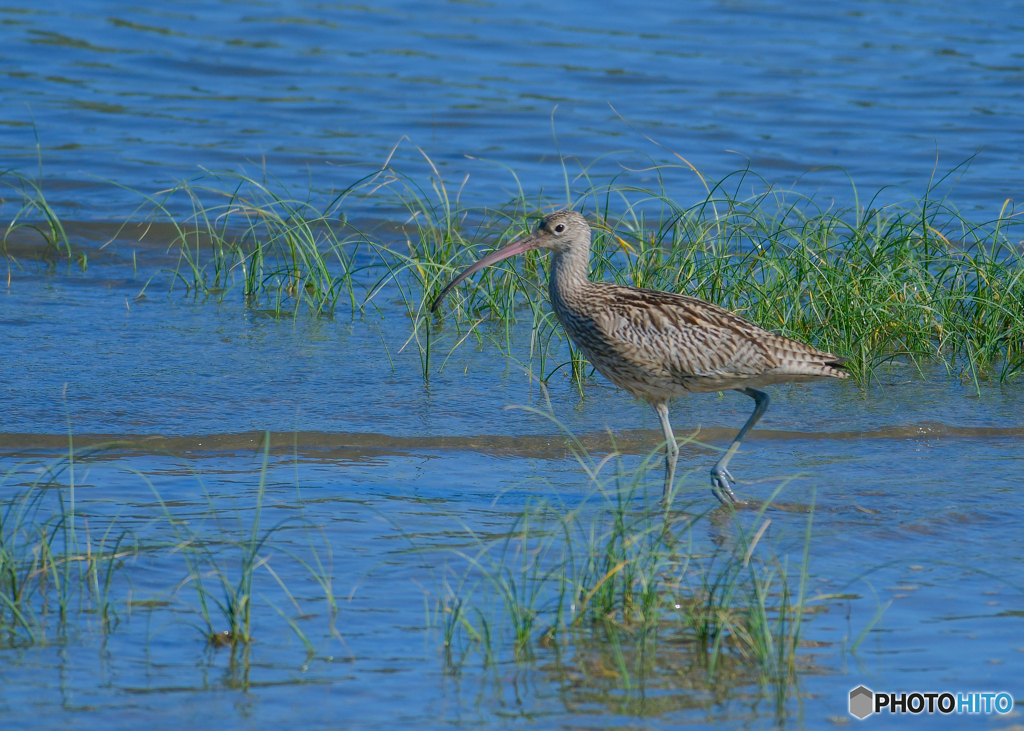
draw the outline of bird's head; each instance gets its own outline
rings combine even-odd
[[[547,215],[543,218],[535,231],[483,257],[461,273],[446,286],[431,305],[431,310],[436,311],[444,297],[458,284],[473,274],[491,265],[508,258],[536,249],[549,249],[559,254],[578,247],[584,247],[589,253],[590,237],[590,228],[586,220],[581,214],[571,210],[560,210]]]

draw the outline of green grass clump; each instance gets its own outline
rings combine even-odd
[[[784,208],[776,196],[766,194],[747,201],[716,201],[714,212],[707,201],[654,224],[641,226],[623,236],[631,245],[623,267],[608,266],[610,276],[619,281],[692,294],[737,311],[763,327],[850,358],[853,374],[866,381],[881,364],[900,358],[916,364],[939,359],[952,369],[967,368],[973,377],[992,371],[1003,381],[1019,373],[1024,363],[1024,280],[1020,246],[1008,239],[1009,230],[1020,232],[1018,220],[1003,217],[985,227],[969,223],[942,201],[920,201],[915,209],[865,207],[834,211],[818,211],[810,200]]]
[[[585,500],[570,507],[547,500],[530,500],[505,534],[485,537],[464,526],[469,546],[453,550],[464,570],[448,565],[438,593],[432,623],[442,634],[448,663],[456,668],[477,654],[487,663],[498,662],[508,653],[521,660],[533,659],[542,649],[560,659],[575,657],[577,674],[591,652],[601,656],[602,674],[628,693],[632,687],[663,681],[668,668],[686,668],[687,687],[757,685],[770,690],[780,709],[790,698],[804,660],[799,650],[806,616],[833,596],[807,597],[813,504],[808,506],[802,555],[796,563],[777,555],[767,535],[767,511],[788,482],[784,481],[753,516],[722,511],[704,512],[681,500],[689,474],[678,485],[671,510],[647,501],[646,478],[651,467],[660,472],[661,453],[656,452],[634,470],[616,463],[615,453],[598,461],[549,414],[544,414],[561,428],[594,489]],[[717,550],[699,549],[695,533],[709,528],[723,536],[723,546]]]
[[[849,358],[854,376],[865,382],[885,363],[942,361],[952,373],[1009,380],[1024,368],[1024,282],[1019,219],[1007,205],[995,221],[969,222],[947,201],[928,198],[895,205],[858,204],[843,208],[821,209],[812,198],[777,190],[745,169],[707,188],[706,198],[683,204],[663,191],[640,188],[622,177],[601,185],[584,178],[571,206],[587,213],[593,228],[593,277],[618,283],[692,294],[735,311],[764,327]],[[236,189],[222,207],[205,207],[195,189],[186,187],[196,210],[190,222],[218,220],[218,230],[204,222],[209,269],[200,268],[202,235],[182,229],[179,242],[193,290],[219,286],[233,267],[221,263],[231,216],[245,216],[244,234],[233,235],[234,266],[243,268],[246,298],[275,292],[297,305],[307,298],[313,312],[335,311],[342,291],[352,315],[398,303],[411,322],[410,341],[416,341],[425,377],[444,366],[451,354],[469,339],[494,342],[508,357],[527,362],[543,382],[563,368],[580,384],[586,374],[585,361],[565,339],[546,303],[547,257],[540,251],[483,272],[451,295],[439,320],[427,309],[446,282],[483,252],[530,231],[537,217],[564,205],[545,198],[529,201],[523,194],[496,209],[464,207],[436,171],[427,188],[389,167],[361,179],[318,209],[308,202],[290,203],[244,177],[238,184],[262,192],[263,203],[241,202]],[[335,220],[347,211],[403,211],[399,224],[375,235],[348,226],[343,237]],[[528,324],[529,352],[514,337],[520,324]],[[750,187],[752,181],[762,192],[743,198],[731,192]]]
[[[318,546],[310,526],[303,524],[299,503],[299,528],[308,534],[309,550],[303,553],[272,545],[272,539],[283,523],[265,529],[261,519],[264,507],[270,439],[268,432],[262,448],[263,461],[251,522],[244,524],[237,511],[227,511],[208,496],[209,507],[206,514],[181,516],[181,502],[167,503],[143,473],[127,468],[151,489],[160,512],[144,523],[145,537],[136,536],[139,519],[123,520],[120,514],[103,518],[93,515],[77,499],[76,471],[81,463],[97,460],[105,447],[77,451],[69,441],[68,456],[46,464],[28,487],[9,491],[7,483],[23,477],[31,463],[11,467],[0,483],[0,647],[47,644],[86,628],[92,619],[104,635],[116,631],[122,619],[134,612],[172,608],[212,646],[245,647],[254,640],[254,621],[260,608],[268,607],[280,617],[313,656],[316,649],[296,620],[309,617],[272,564],[275,554],[294,561],[317,584],[327,602],[330,635],[342,639],[335,625],[338,613],[330,561],[325,565],[320,554],[330,555],[330,544]],[[165,590],[141,596],[133,587],[132,574],[152,571],[154,566],[173,577],[182,562],[185,576]],[[272,591],[294,606],[295,614],[287,613],[271,599]],[[231,526],[227,518],[236,518],[237,526]]]
[[[546,304],[547,257],[538,251],[485,271],[451,294],[437,318],[427,309],[446,282],[481,254],[531,230],[538,216],[567,205],[587,213],[593,228],[593,277],[625,284],[692,294],[735,311],[766,328],[849,358],[854,376],[865,382],[884,364],[942,362],[952,374],[1007,381],[1024,369],[1024,285],[1020,218],[1008,203],[993,221],[971,222],[944,199],[926,196],[899,204],[861,203],[854,187],[851,206],[821,208],[813,197],[778,190],[746,169],[713,183],[701,176],[707,195],[691,202],[674,199],[665,189],[633,184],[626,173],[600,183],[581,173],[565,202],[522,194],[498,207],[466,207],[436,169],[424,183],[385,165],[332,195],[295,197],[284,187],[240,174],[205,174],[145,199],[132,221],[171,224],[170,248],[178,262],[167,270],[169,290],[184,283],[187,293],[227,297],[237,291],[244,306],[275,313],[335,314],[340,306],[352,316],[399,312],[410,321],[408,343],[415,343],[425,379],[441,369],[465,342],[492,342],[508,357],[526,364],[542,382],[562,369],[578,384],[587,376],[586,362],[567,342]],[[71,245],[37,184],[17,176],[23,201],[7,232],[23,226],[32,212],[41,213],[43,224],[32,224],[50,248]]]
[[[7,269],[7,284],[10,285],[12,265],[17,265],[17,260],[8,248],[14,240],[42,240],[43,246],[37,257],[45,261],[52,261],[60,255],[72,256],[71,245],[59,217],[48,202],[43,192],[41,178],[33,178],[12,169],[0,170],[0,185],[5,186],[8,192],[7,196],[0,195],[0,205],[6,204],[6,198],[13,197],[17,210],[13,213],[4,229],[0,247]]]
[[[24,491],[3,498],[0,505],[0,646],[17,646],[45,642],[50,638],[65,636],[74,617],[96,617],[103,632],[114,630],[120,618],[112,592],[116,572],[123,567],[125,559],[137,554],[138,547],[132,539],[132,532],[110,519],[104,528],[95,521],[91,524],[76,508],[75,453],[69,442],[69,457],[52,462]],[[0,482],[0,490],[16,472],[17,468],[9,471]]]
[[[316,315],[332,315],[340,302],[346,299],[353,310],[359,307],[353,290],[354,264],[364,237],[347,225],[340,208],[350,191],[341,192],[319,209],[308,199],[293,198],[281,185],[275,191],[264,182],[238,174],[208,174],[182,182],[158,194],[144,196],[145,201],[132,217],[142,213],[144,225],[169,224],[173,232],[166,248],[179,254],[176,265],[163,271],[170,275],[169,288],[183,283],[187,293],[225,295],[239,289],[246,306],[280,313],[305,309]],[[191,214],[179,215],[173,212],[191,208]]]
[[[686,207],[665,196],[633,189],[619,211],[611,208],[611,191],[601,191],[600,208],[595,205],[596,190],[581,195],[574,206],[589,213],[594,231],[593,277],[623,284],[695,295],[737,312],[761,326],[851,359],[850,371],[865,382],[884,364],[899,360],[919,367],[929,361],[941,361],[954,373],[966,372],[974,380],[990,374],[1005,382],[1024,369],[1024,270],[1021,244],[1010,237],[1021,235],[1020,220],[1006,208],[997,220],[978,225],[963,218],[946,201],[921,200],[905,206],[854,206],[846,209],[820,210],[811,199],[768,191],[744,200],[724,194],[726,180],[711,189],[707,198]],[[525,311],[538,331],[555,327],[535,306],[545,298],[545,259],[535,255],[514,273],[509,265],[466,286],[448,306],[448,316],[460,325],[482,315],[503,324]],[[448,276],[477,255],[460,256]],[[500,242],[509,236],[503,227],[493,239]],[[423,301],[431,300],[435,290],[425,287]]]

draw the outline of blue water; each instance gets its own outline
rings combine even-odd
[[[837,165],[849,173],[864,195],[894,185],[920,198],[936,171],[936,179],[973,157],[969,170],[955,186],[953,199],[961,208],[995,214],[1005,199],[1021,196],[1024,113],[1024,7],[1018,2],[840,2],[818,5],[770,2],[602,3],[508,3],[402,2],[356,5],[304,2],[161,2],[139,6],[87,1],[7,4],[0,27],[1,162],[6,166],[36,169],[34,122],[42,148],[43,169],[57,203],[80,218],[122,220],[139,199],[104,180],[151,193],[202,168],[260,168],[301,190],[342,188],[359,176],[352,170],[381,165],[400,142],[393,164],[411,175],[428,169],[416,146],[434,160],[445,179],[458,186],[467,174],[466,197],[493,205],[516,191],[512,167],[527,194],[565,189],[560,150],[571,178],[584,166],[598,179],[655,162],[681,166],[667,173],[670,193],[679,200],[700,192],[699,181],[651,137],[716,180],[748,163],[771,183],[853,203],[846,175],[811,169]]]
[[[268,573],[257,575],[259,607],[249,654],[210,649],[188,622],[199,622],[196,599],[187,586],[184,558],[151,548],[169,532],[154,494],[173,500],[175,515],[220,540],[247,536],[259,477],[257,448],[182,455],[116,454],[78,466],[77,499],[94,532],[104,531],[111,515],[138,533],[144,550],[126,563],[132,586],[115,583],[120,624],[106,639],[88,614],[69,638],[44,646],[4,651],[0,704],[13,726],[134,728],[142,720],[154,728],[390,727],[401,722],[422,726],[505,727],[536,723],[564,726],[669,728],[683,722],[701,727],[775,727],[775,711],[753,685],[724,686],[714,700],[678,675],[694,659],[671,643],[658,649],[654,670],[625,691],[610,656],[595,666],[593,648],[535,648],[532,659],[485,668],[478,654],[451,671],[444,661],[436,605],[466,569],[458,555],[508,528],[528,497],[578,504],[592,489],[573,460],[457,449],[352,447],[270,459],[264,526],[288,521],[261,553],[286,581],[302,611],[295,611]],[[734,463],[737,476],[758,481],[738,487],[747,497],[766,497],[784,476],[802,473],[779,497],[782,505],[815,505],[809,596],[836,594],[805,628],[798,696],[787,705],[788,726],[816,728],[845,713],[846,691],[862,682],[875,690],[1007,691],[1019,695],[1024,659],[1020,647],[1021,561],[1019,478],[1022,455],[1018,438],[753,441]],[[799,557],[808,515],[775,510],[765,544],[794,563]],[[309,560],[311,539],[332,571],[339,612],[334,636],[322,590],[294,558]],[[684,450],[684,461],[697,472],[685,481],[684,500],[706,503],[706,454]],[[701,521],[693,532],[696,551],[708,550],[731,529]],[[268,602],[294,616],[318,650],[311,658]],[[219,521],[204,518],[207,492],[221,510]],[[960,719],[956,727],[993,727],[991,720]],[[165,601],[166,607],[127,606],[131,599]],[[37,464],[26,451],[8,457],[28,460],[26,474]],[[965,479],[964,464],[985,480]],[[870,624],[880,606],[888,607],[876,625]],[[849,646],[870,628],[856,653]],[[874,719],[888,728],[907,722]],[[222,564],[237,571],[229,555]]]
[[[88,600],[65,635],[49,619],[46,642],[0,649],[0,715],[4,728],[494,728],[843,727],[848,689],[862,683],[878,691],[1008,691],[1024,699],[1022,502],[1024,390],[936,366],[883,369],[869,388],[846,382],[774,387],[772,408],[732,463],[741,496],[763,501],[784,483],[758,555],[800,563],[813,502],[808,594],[830,595],[806,625],[796,691],[779,714],[749,675],[707,689],[687,673],[695,655],[665,641],[647,673],[623,680],[606,645],[533,646],[533,657],[517,660],[507,647],[491,667],[471,648],[463,664],[447,664],[437,609],[466,570],[465,551],[507,533],[530,500],[547,500],[565,509],[593,500],[593,487],[551,420],[510,405],[550,411],[600,458],[616,445],[625,471],[636,472],[662,439],[653,411],[596,377],[578,390],[560,374],[539,388],[527,328],[514,333],[511,353],[470,340],[437,369],[458,338],[448,327],[436,333],[434,370],[425,383],[403,305],[386,295],[364,316],[274,318],[243,306],[237,294],[196,298],[170,286],[159,232],[140,242],[124,236],[100,250],[141,199],[203,169],[265,170],[298,191],[338,189],[387,160],[420,181],[433,174],[416,145],[473,204],[498,205],[517,191],[558,196],[581,165],[597,180],[657,162],[676,201],[703,198],[699,180],[653,138],[715,179],[749,163],[768,181],[852,206],[853,192],[840,165],[865,196],[887,185],[884,201],[922,195],[930,180],[976,154],[967,172],[938,186],[955,205],[982,219],[1021,194],[1024,110],[1024,7],[1019,3],[838,2],[819,6],[701,2],[648,5],[410,3],[366,6],[286,3],[152,3],[142,8],[83,2],[0,7],[0,165],[34,175],[38,131],[44,188],[87,260],[38,265],[28,256],[0,288],[0,496],[10,505],[68,445],[105,451],[79,457],[74,473],[79,530],[98,541],[112,523],[130,546],[111,591],[120,623],[106,635]],[[258,570],[253,646],[246,652],[211,648],[200,634],[197,598],[159,497],[180,523],[221,549],[225,568],[238,570],[229,540],[248,536],[260,481],[262,431],[274,432],[262,526],[280,526],[261,554],[293,593],[290,599],[267,570]],[[673,406],[675,431],[701,441],[681,447],[681,500],[695,514],[713,508],[706,471],[750,410],[749,398],[709,394]],[[719,516],[705,516],[690,531],[698,555],[728,549],[737,529]],[[872,725],[1007,728],[1018,717],[873,718]],[[325,590],[300,563],[316,553],[330,566],[338,610],[333,632]],[[297,623],[316,648],[311,657],[281,614]],[[661,474],[656,460],[643,488],[656,499]]]

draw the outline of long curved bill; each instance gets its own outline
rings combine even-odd
[[[461,282],[475,273],[491,265],[508,258],[539,248],[540,243],[538,232],[523,237],[502,248],[483,257],[462,272],[445,287],[431,305],[431,311],[436,311],[444,297]]]

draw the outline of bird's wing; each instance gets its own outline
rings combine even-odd
[[[725,381],[746,379],[768,373],[803,373],[810,368],[816,376],[823,367],[838,367],[842,360],[804,344],[767,331],[723,308],[696,298],[662,291],[606,285],[609,289],[601,307],[592,313],[595,323],[613,347],[630,359],[649,368],[653,367],[677,380],[693,378],[711,378]]]

